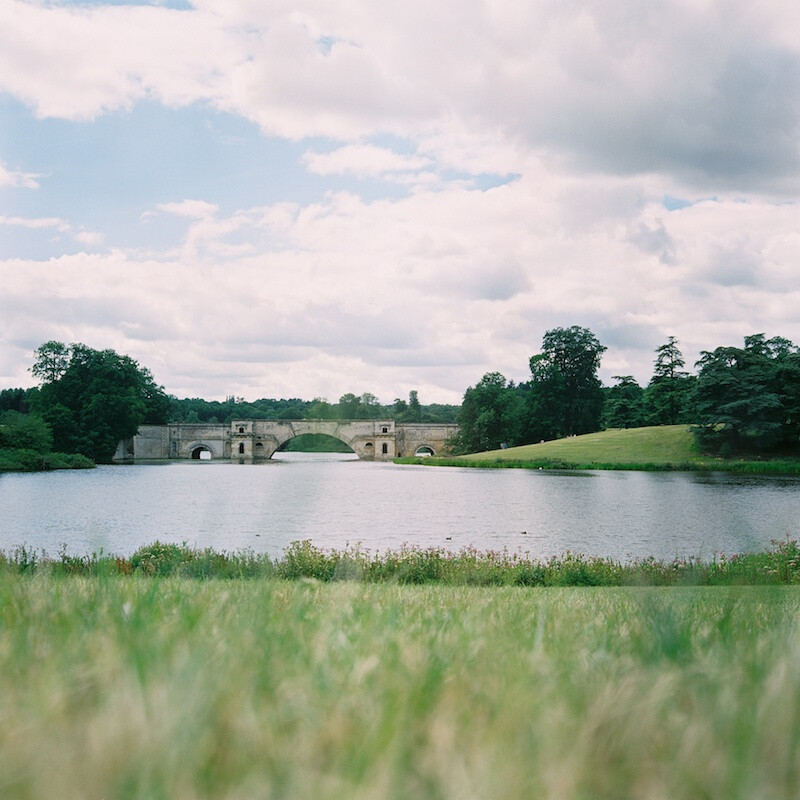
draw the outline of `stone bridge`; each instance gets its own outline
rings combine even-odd
[[[384,420],[235,420],[228,424],[173,424],[162,426],[142,425],[135,437],[119,442],[114,461],[165,459],[227,459],[246,462],[267,460],[291,438],[310,433],[332,436],[348,445],[362,460],[390,460],[396,457],[426,454],[437,455],[447,452],[447,442],[459,430],[455,424],[407,424]]]

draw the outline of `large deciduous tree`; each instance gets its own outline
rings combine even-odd
[[[66,348],[70,356],[66,367],[50,368],[47,361],[52,353],[63,353],[62,349],[51,347],[59,343],[49,342],[36,351],[35,373],[44,381],[35,401],[37,409],[52,428],[55,450],[80,453],[97,461],[110,461],[119,440],[133,436],[141,424],[165,424],[169,411],[169,400],[162,388],[156,384],[150,372],[128,356],[120,355],[112,350],[98,351],[79,343]]]
[[[475,386],[467,389],[457,416],[459,431],[451,445],[455,453],[481,452],[500,448],[503,443],[517,444],[517,432],[524,409],[522,399],[512,383],[508,383],[502,374],[494,372],[485,374]]]
[[[592,432],[600,429],[603,409],[603,389],[597,374],[602,354],[606,349],[589,329],[573,326],[569,328],[557,328],[547,331],[543,337],[542,352],[530,358],[532,379],[529,385],[529,424],[538,428],[537,437],[547,439]]]
[[[70,358],[70,347],[63,343],[51,340],[43,344],[34,351],[34,363],[30,370],[35,377],[45,384],[53,383],[63,376],[69,364]]]

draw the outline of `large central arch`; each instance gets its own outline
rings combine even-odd
[[[320,420],[238,420],[231,423],[231,458],[267,460],[290,439],[306,434],[322,434],[340,440],[361,459],[392,459],[395,453],[394,421],[368,420],[358,421]]]
[[[301,433],[285,441],[277,448],[276,453],[291,452],[310,452],[323,453],[354,454],[354,450],[341,439],[322,433]]]

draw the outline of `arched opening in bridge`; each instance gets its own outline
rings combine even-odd
[[[434,449],[427,445],[422,445],[417,448],[415,452],[415,456],[420,457],[428,457],[434,455]]]
[[[284,442],[278,449],[279,452],[302,452],[331,453],[353,453],[354,451],[344,442],[332,436],[326,434],[312,433],[299,435]]]
[[[203,445],[199,445],[192,450],[191,455],[191,459],[196,460],[212,460],[212,451],[207,446]]]

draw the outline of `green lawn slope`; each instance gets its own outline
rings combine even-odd
[[[614,429],[552,441],[462,456],[460,460],[469,461],[532,462],[549,461],[580,465],[599,464],[619,466],[649,464],[661,466],[701,462],[705,463],[720,460],[700,456],[694,446],[694,441],[687,425],[658,426],[630,429]]]
[[[452,457],[396,459],[397,463],[414,463],[444,466],[507,467],[555,469],[706,470],[766,474],[800,474],[800,453],[776,458],[754,456],[749,460],[720,458],[697,452],[689,426],[684,425],[610,430],[541,443]]]

